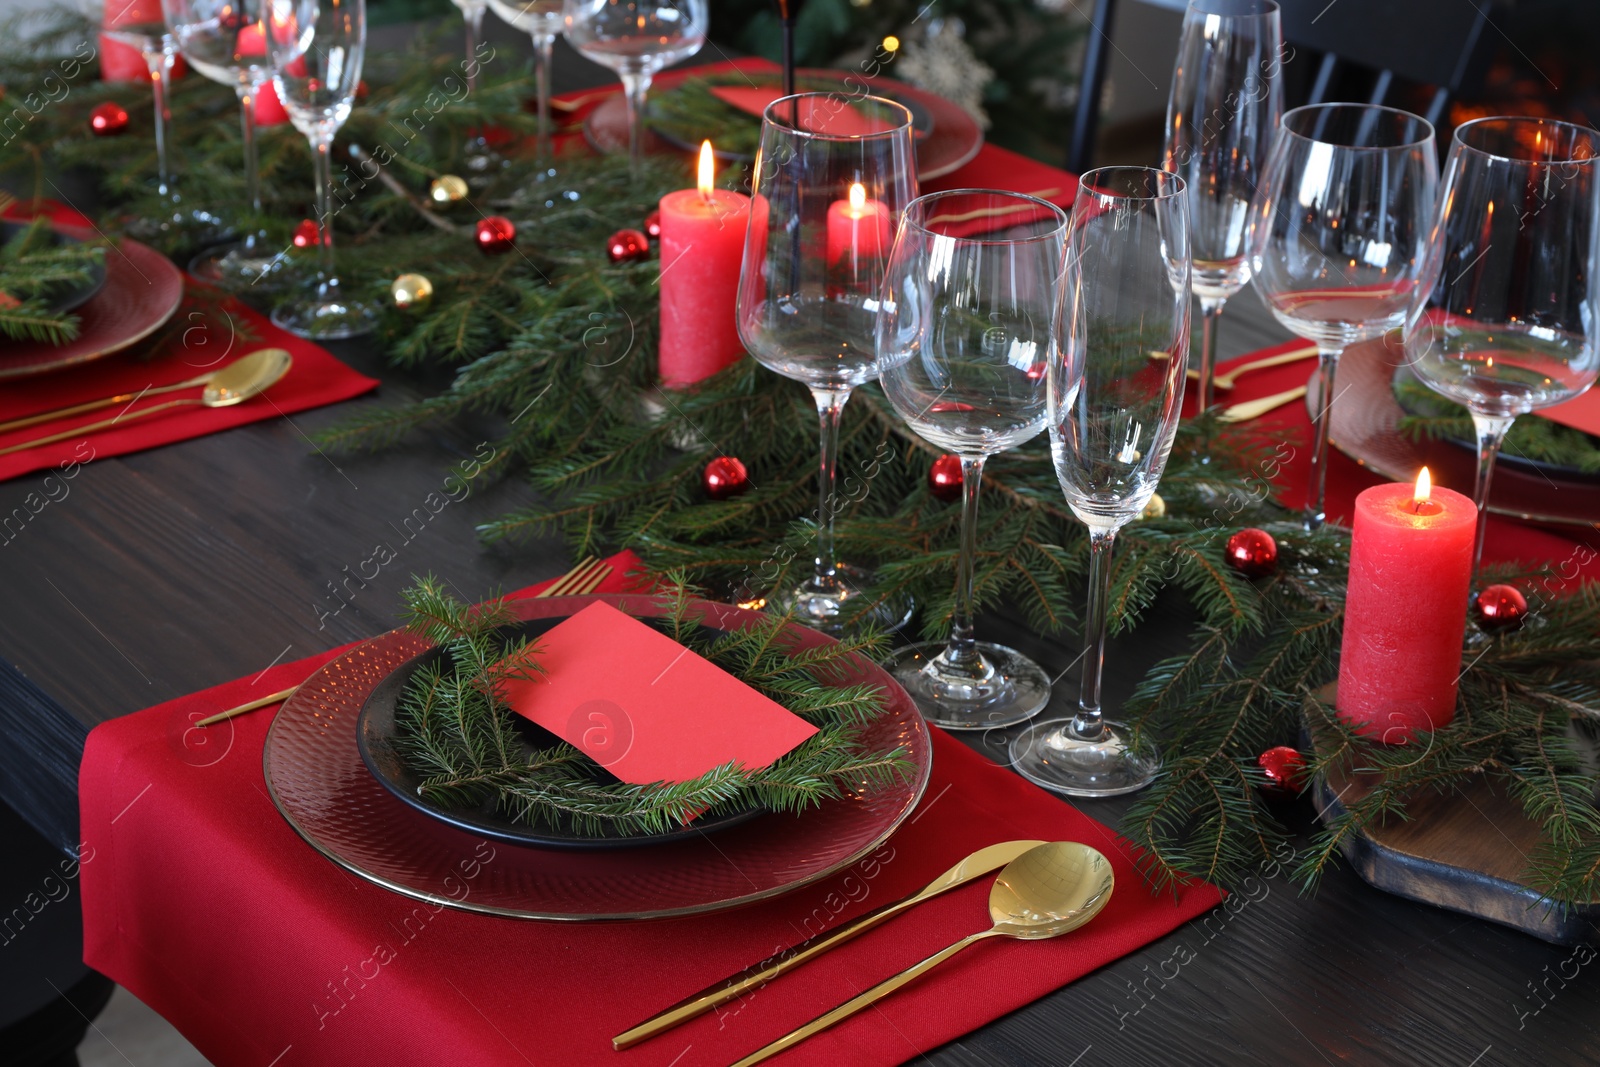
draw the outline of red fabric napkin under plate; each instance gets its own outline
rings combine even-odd
[[[784,1063],[894,1064],[965,1033],[1171,931],[1220,902],[1217,890],[1196,885],[1178,899],[1150,896],[1134,869],[1130,847],[1100,824],[935,730],[933,779],[917,813],[876,853],[844,875],[771,902],[719,915],[645,923],[581,925],[523,922],[428,906],[362,881],[321,857],[296,836],[269,801],[261,777],[261,749],[272,711],[243,716],[216,733],[193,729],[193,719],[299,681],[337,650],[108,722],[92,731],[80,772],[86,960],[163,1013],[215,1063],[373,1064],[514,1063],[649,1065],[660,1067],[727,1063],[987,922],[987,879],[928,903],[716,1013],[624,1053],[611,1050],[610,1037],[681,997],[778,949],[918,888],[975,847],[1012,838],[1077,839],[1101,849],[1116,867],[1117,890],[1103,915],[1071,936],[1043,943],[985,943],[866,1013],[786,1053]],[[623,580],[615,574],[600,591],[617,591]]]

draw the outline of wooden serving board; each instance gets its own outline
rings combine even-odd
[[[1428,903],[1509,926],[1558,945],[1600,941],[1600,900],[1562,911],[1521,880],[1540,837],[1540,828],[1499,785],[1482,778],[1450,796],[1426,791],[1406,804],[1408,819],[1396,819],[1347,837],[1341,851],[1361,878],[1374,887],[1407,899]],[[1360,800],[1376,786],[1379,775],[1335,772],[1313,784],[1319,818],[1326,822],[1344,813],[1345,803]],[[1331,703],[1333,694],[1325,690],[1316,695]]]

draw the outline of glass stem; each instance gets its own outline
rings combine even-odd
[[[643,145],[642,118],[647,93],[652,80],[648,74],[625,73],[620,75],[624,87],[627,107],[628,145],[630,168],[636,176],[642,165]]]
[[[833,539],[836,469],[841,414],[850,394],[849,390],[813,389],[813,395],[819,414],[820,429],[819,504],[817,514],[817,542],[815,564],[815,584],[820,589],[829,589],[836,583],[836,564]]]
[[[1472,570],[1474,582],[1480,567],[1488,512],[1489,493],[1495,463],[1507,433],[1514,421],[1514,417],[1482,415],[1473,412],[1472,417],[1476,432],[1478,456],[1474,496],[1477,512],[1477,517]]]
[[[1215,405],[1214,382],[1217,324],[1226,301],[1222,299],[1204,299],[1200,301],[1202,310],[1201,351],[1198,372],[1199,377],[1198,388],[1199,411],[1203,412]]]
[[[339,290],[339,280],[336,273],[333,228],[331,150],[332,134],[318,135],[310,141],[313,154],[318,232],[320,277],[319,296],[324,300],[336,300]]]
[[[553,52],[554,37],[549,35],[533,35],[537,116],[536,158],[542,162],[547,162],[553,157],[550,109],[550,81]]]
[[[1078,712],[1071,722],[1069,732],[1076,740],[1099,741],[1106,733],[1101,710],[1101,685],[1107,626],[1106,611],[1110,593],[1111,563],[1116,528],[1091,527],[1089,531],[1090,547],[1090,567],[1088,583],[1088,606],[1085,618],[1085,650]]]
[[[143,52],[152,86],[154,102],[154,134],[158,165],[158,191],[161,196],[168,197],[174,194],[169,168],[167,148],[170,138],[171,113],[168,101],[168,93],[170,86],[170,74],[174,61],[174,53],[167,48],[170,38],[163,41],[160,49]]]
[[[477,55],[486,4],[478,3],[463,9],[466,62],[463,67],[469,96],[476,93],[478,79],[478,62]]]
[[[245,83],[239,86],[237,92],[241,109],[241,127],[246,183],[246,196],[252,212],[259,217],[262,210],[254,114],[255,98],[260,89],[259,84]]]
[[[962,456],[963,493],[958,554],[957,595],[949,639],[941,658],[944,664],[963,674],[981,675],[984,664],[976,646],[973,621],[973,586],[979,494],[986,456],[981,455],[974,457]]]
[[[1318,412],[1313,427],[1313,451],[1304,514],[1305,527],[1309,532],[1318,529],[1325,520],[1326,469],[1328,456],[1329,424],[1337,364],[1342,349],[1319,347],[1319,373],[1318,377],[1319,395]]]

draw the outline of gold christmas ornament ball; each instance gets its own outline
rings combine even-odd
[[[407,309],[424,304],[432,297],[433,287],[430,280],[421,274],[407,273],[396,278],[391,286],[392,295],[396,308]]]
[[[1160,519],[1166,515],[1166,506],[1164,501],[1158,493],[1152,493],[1151,498],[1142,510],[1139,519]]]
[[[464,179],[452,174],[445,174],[431,181],[430,190],[431,197],[436,203],[445,204],[461,201],[469,192],[468,186]]]

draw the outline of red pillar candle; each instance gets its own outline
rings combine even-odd
[[[848,256],[854,261],[887,257],[892,240],[890,211],[882,203],[867,199],[862,183],[852,183],[849,188],[847,200],[834,202],[830,205],[827,218],[827,258],[830,265]]]
[[[676,387],[691,385],[727,367],[745,354],[738,333],[735,304],[751,199],[737,192],[714,189],[714,162],[709,141],[701,149],[698,189],[672,192],[660,200],[660,332],[658,346],[659,373],[663,386]]]
[[[1470,582],[1477,512],[1472,499],[1445,488],[1428,488],[1426,467],[1415,485],[1387,484],[1366,489],[1356,498],[1336,711],[1345,722],[1386,743],[1406,743],[1416,734],[1446,726],[1454,716]]]
[[[103,34],[100,38],[101,77],[105,81],[128,82],[146,81],[150,77],[148,67],[139,49]],[[164,16],[160,0],[117,0],[106,4],[103,13],[103,30],[133,29],[143,24],[162,25]]]

